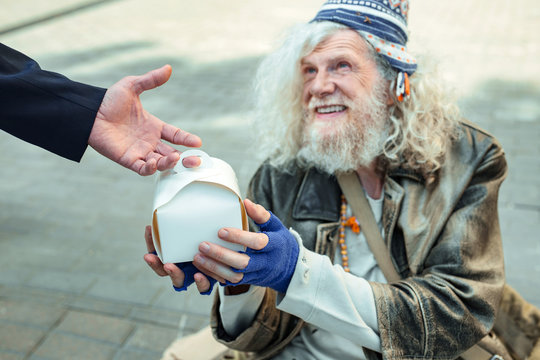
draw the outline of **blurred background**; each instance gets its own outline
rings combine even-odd
[[[143,235],[145,225],[150,222],[154,177],[141,177],[105,159],[89,148],[79,164],[60,158],[0,131],[0,359],[158,359],[169,343],[206,325],[212,297],[201,297],[192,290],[185,294],[174,293],[168,280],[156,277],[141,258],[146,251]],[[258,63],[278,43],[285,29],[296,23],[310,21],[323,1],[303,0],[155,1],[135,0],[58,0],[51,2],[28,0],[0,0],[0,41],[34,58],[45,69],[60,72],[75,80],[105,87],[128,75],[141,74],[167,63],[173,65],[173,77],[164,86],[141,96],[146,109],[162,119],[202,137],[203,150],[230,163],[236,171],[243,194],[250,177],[260,162],[250,135],[250,83]],[[529,301],[540,307],[540,116],[540,7],[532,0],[455,0],[451,2],[412,0],[410,15],[411,51],[437,60],[446,81],[456,90],[463,113],[497,137],[507,152],[510,173],[502,188],[499,203],[508,281]]]

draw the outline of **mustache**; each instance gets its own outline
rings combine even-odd
[[[354,102],[341,95],[332,95],[321,99],[313,97],[310,101],[307,107],[307,110],[314,110],[319,107],[333,105],[343,105],[349,108],[354,107]]]

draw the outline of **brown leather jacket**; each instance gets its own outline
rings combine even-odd
[[[384,359],[453,359],[477,342],[492,328],[504,285],[504,264],[497,208],[498,190],[507,173],[506,161],[500,144],[490,135],[471,124],[463,122],[461,126],[463,134],[452,146],[447,154],[444,165],[433,183],[427,185],[422,177],[406,168],[389,172],[385,179],[383,213],[384,239],[388,246],[395,266],[404,280],[391,284],[371,283],[374,294]],[[257,171],[250,184],[248,197],[275,213],[287,227],[291,227],[301,234],[305,248],[333,257],[336,246],[336,231],[338,224],[341,191],[334,177],[311,168],[306,170],[293,165],[280,169],[265,163]],[[275,309],[275,291],[267,289],[265,298],[251,327],[233,339],[226,334],[222,327],[218,311],[219,299],[216,295],[211,324],[216,338],[231,348],[255,353],[257,359],[270,358],[283,349],[300,330],[302,323],[300,319]]]

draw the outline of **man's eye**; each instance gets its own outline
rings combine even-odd
[[[351,67],[349,63],[345,62],[340,62],[339,64],[338,62],[337,68],[340,69],[350,69]]]
[[[312,75],[316,73],[316,69],[311,67],[308,67],[304,69],[304,73],[308,75]]]

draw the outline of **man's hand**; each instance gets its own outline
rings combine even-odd
[[[168,64],[160,68],[139,76],[129,76],[122,79],[110,87],[106,93],[97,114],[88,142],[96,151],[110,159],[142,175],[151,175],[157,170],[164,170],[173,167],[181,156],[175,149],[161,141],[162,139],[174,144],[192,147],[200,147],[202,143],[200,138],[166,123],[144,110],[139,97],[144,91],[153,89],[165,83],[170,78],[172,69]],[[195,157],[189,157],[184,160],[184,166],[189,167],[199,166],[200,160]]]
[[[299,251],[299,245],[294,236],[286,229],[278,218],[263,207],[246,199],[244,203],[248,214],[260,228],[261,232],[255,233],[232,228],[223,228],[217,233],[220,239],[246,246],[246,252],[236,252],[218,245],[206,242],[201,243],[199,247],[200,253],[194,256],[194,265],[206,274],[223,283],[234,286],[242,284],[249,284],[269,287],[285,294],[295,269]]]
[[[170,277],[174,288],[178,291],[186,290],[191,283],[195,282],[198,289],[201,294],[210,294],[215,281],[211,281],[203,274],[197,271],[195,267],[190,263],[183,263],[175,264],[171,263],[163,264],[156,254],[153,243],[151,227],[147,226],[145,230],[145,237],[148,253],[144,255],[144,259],[157,275]]]

